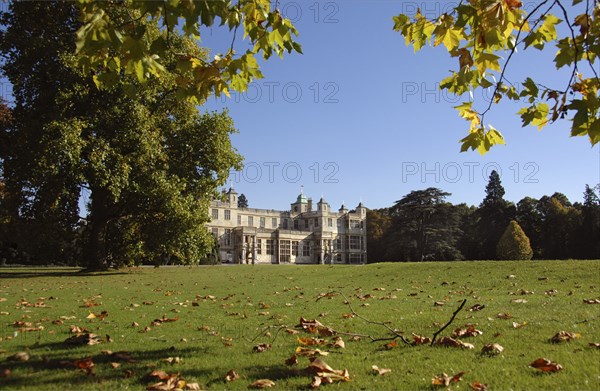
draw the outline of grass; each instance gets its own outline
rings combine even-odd
[[[429,337],[448,321],[462,300],[467,299],[466,307],[440,336],[450,335],[456,327],[474,323],[484,334],[464,340],[475,345],[474,350],[400,344],[389,350],[383,349],[384,341],[372,342],[367,338],[353,343],[345,334],[346,349],[333,349],[323,360],[336,369],[348,369],[352,381],[323,387],[339,389],[431,389],[431,378],[444,372],[450,375],[465,371],[462,381],[451,388],[469,390],[473,382],[487,383],[492,390],[522,390],[545,389],[576,390],[600,388],[600,349],[589,347],[589,342],[600,343],[600,304],[584,304],[583,300],[600,298],[600,261],[526,261],[518,262],[464,262],[408,264],[377,264],[365,266],[247,266],[136,268],[107,273],[83,274],[71,269],[2,269],[0,277],[0,375],[1,389],[74,389],[89,390],[144,389],[153,382],[145,377],[153,368],[180,374],[188,381],[210,389],[245,389],[257,379],[268,378],[276,382],[276,389],[308,389],[311,378],[283,364],[298,346],[297,335],[286,334],[285,329],[297,326],[299,318],[316,319],[338,331],[388,337],[386,328],[365,322],[361,317],[345,318],[351,311],[341,295],[316,300],[320,293],[342,291],[358,314],[373,321],[385,321],[410,337],[412,332]],[[81,326],[105,339],[107,333],[113,341],[91,346],[67,346],[71,325]],[[561,364],[565,370],[547,375],[527,366],[541,356]],[[102,350],[128,351],[135,361],[113,368],[110,363],[117,360],[102,354]],[[65,362],[92,357],[95,375],[89,377],[82,370],[69,367]],[[579,333],[581,338],[555,345],[548,340],[560,330]],[[505,347],[503,354],[492,357],[479,354],[483,344],[494,342]],[[30,327],[44,326],[42,331],[19,332],[16,321],[31,322]],[[29,351],[30,359],[21,363],[6,360],[18,351]],[[229,384],[222,381],[229,369],[234,369],[241,378]],[[371,365],[393,369],[388,375],[374,376]],[[270,342],[273,348],[262,353],[253,352],[254,345]],[[178,320],[151,327],[152,320],[164,317]],[[86,319],[90,312],[96,313],[107,312],[105,319]],[[466,309],[478,303],[486,307],[474,313]],[[308,359],[300,357],[299,369],[308,366]],[[179,356],[180,362],[171,364],[162,360]],[[511,313],[512,319],[496,318],[499,313]],[[375,297],[362,301],[356,296],[370,294]],[[512,299],[525,299],[527,303],[515,303]],[[512,323],[527,324],[515,329]],[[85,307],[85,301],[99,306]],[[61,316],[73,318],[59,322]],[[302,331],[299,337],[311,337]],[[140,332],[148,325],[152,330]],[[521,290],[532,292],[521,296]]]

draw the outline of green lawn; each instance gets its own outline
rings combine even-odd
[[[371,342],[367,336],[356,342],[344,333],[345,349],[317,346],[331,354],[320,358],[335,369],[347,369],[351,380],[321,387],[340,389],[430,389],[434,375],[466,372],[453,389],[469,390],[475,381],[489,385],[490,390],[579,389],[600,390],[600,349],[588,345],[600,342],[600,304],[585,304],[586,299],[600,299],[600,261],[538,261],[504,262],[499,261],[407,264],[377,264],[365,266],[241,266],[138,268],[95,274],[83,274],[71,269],[0,269],[0,389],[76,389],[89,390],[143,389],[155,382],[145,376],[155,369],[178,374],[188,382],[210,389],[245,389],[257,379],[272,379],[276,389],[308,389],[312,378],[301,370],[310,364],[307,357],[298,357],[299,364],[290,368],[284,364],[299,345],[297,337],[315,337],[297,328],[300,317],[315,319],[339,332],[388,337],[386,327],[368,323],[361,317],[389,324],[411,338],[411,332],[430,337],[447,322],[464,298],[468,303],[441,336],[450,336],[455,328],[473,323],[484,334],[462,339],[476,349],[399,345],[385,350],[386,341]],[[73,335],[69,326],[78,326],[102,337],[102,344],[70,346],[63,341]],[[558,373],[543,373],[527,365],[542,356],[565,367]],[[556,344],[549,339],[560,330],[581,334],[576,340]],[[71,365],[75,360],[89,358],[95,363],[92,376]],[[481,355],[481,348],[491,342],[504,346],[504,352],[495,356]],[[340,294],[316,300],[320,294],[340,290],[360,317],[350,317],[351,309]],[[101,352],[105,350],[129,352],[133,362]],[[31,356],[28,361],[13,361],[8,358],[24,350]],[[390,374],[376,377],[370,366],[392,369]],[[233,368],[241,378],[226,384],[223,378]],[[273,347],[261,353],[253,352],[253,346],[267,342]],[[486,305],[481,311],[467,311],[475,304]],[[91,311],[98,316],[105,310],[108,316],[87,319]],[[169,319],[158,325],[150,325],[154,319]],[[499,318],[496,314],[511,314],[511,319]],[[300,330],[298,335],[288,334],[287,329]],[[513,321],[523,326],[515,329]],[[374,297],[358,299],[368,294]]]

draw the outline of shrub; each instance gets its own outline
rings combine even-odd
[[[509,224],[498,242],[496,249],[496,255],[497,259],[506,260],[529,260],[532,258],[533,254],[529,239],[525,233],[516,221],[512,220]]]

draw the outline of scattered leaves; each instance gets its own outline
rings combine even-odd
[[[91,333],[80,333],[67,338],[64,342],[68,344],[77,345],[93,345],[101,343],[101,339],[98,335]]]
[[[431,343],[431,339],[427,337],[421,336],[413,333],[412,336],[413,340],[411,344],[414,345],[418,345],[427,344]]]
[[[272,345],[267,343],[262,343],[253,347],[253,351],[259,353],[261,353],[267,350],[271,349]]]
[[[12,361],[26,362],[27,361],[30,359],[30,356],[28,352],[23,351],[15,353],[11,356],[8,357],[7,360]]]
[[[500,354],[505,349],[501,345],[496,343],[491,343],[493,344],[488,344],[484,345],[481,351],[482,354],[495,355]]]
[[[471,384],[471,386],[472,390],[477,391],[487,391],[488,389],[488,385],[486,384],[481,383],[477,381]]]
[[[483,332],[479,330],[476,329],[474,325],[465,325],[465,328],[461,328],[459,327],[454,330],[453,335],[459,338],[466,337],[472,337],[483,334]]]
[[[450,347],[456,347],[466,349],[474,349],[474,345],[467,343],[461,341],[450,337],[443,337],[441,338],[435,342],[435,345],[439,346]]]

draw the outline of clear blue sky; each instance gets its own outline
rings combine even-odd
[[[475,152],[461,153],[458,141],[466,135],[467,123],[459,117],[453,107],[463,100],[437,90],[437,83],[458,67],[457,59],[450,58],[444,48],[426,48],[417,54],[404,44],[404,37],[392,30],[392,16],[421,7],[423,13],[432,16],[451,8],[453,2],[409,1],[339,0],[335,1],[280,1],[280,8],[298,27],[304,55],[288,55],[282,60],[274,57],[263,66],[264,79],[256,82],[246,94],[210,101],[202,110],[228,108],[240,132],[233,137],[233,144],[245,158],[245,170],[231,177],[234,188],[247,196],[252,208],[286,209],[299,193],[302,184],[306,194],[317,200],[322,196],[337,210],[342,202],[352,208],[361,201],[370,208],[388,207],[411,191],[433,186],[452,193],[450,201],[477,205],[482,201],[487,178],[493,168],[500,172],[507,199],[516,202],[525,196],[539,197],[557,192],[565,193],[571,201],[581,201],[585,184],[595,185],[600,182],[600,147],[591,147],[587,138],[569,138],[569,122],[556,123],[539,132],[535,127],[522,128],[515,104],[497,106],[485,120],[503,132],[508,145],[495,147],[484,157]],[[552,86],[565,86],[564,74],[558,73],[551,62],[555,51],[553,47],[543,52],[523,52],[512,61],[509,76],[512,82],[522,81],[529,71]],[[232,38],[215,29],[203,35],[203,43],[217,52],[225,52]],[[236,43],[238,51],[248,44],[238,37]],[[480,94],[474,97],[483,104],[486,97]],[[536,5],[524,1],[525,8]]]

